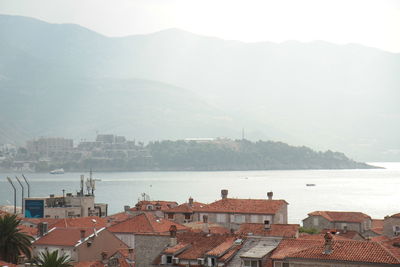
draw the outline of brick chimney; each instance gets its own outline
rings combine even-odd
[[[333,235],[331,233],[327,232],[324,236],[325,242],[324,246],[324,250],[323,254],[329,255],[330,254],[333,252]]]
[[[228,194],[228,190],[226,189],[222,189],[221,192],[221,198],[223,199],[227,199]]]
[[[177,243],[177,236],[176,238],[177,229],[176,225],[171,225],[169,229],[170,235],[170,244],[168,244],[172,247],[176,245]]]
[[[189,205],[192,206],[193,206],[193,201],[194,201],[192,197],[190,197],[188,201]]]
[[[273,196],[273,192],[271,191],[267,193],[268,200],[272,200]]]

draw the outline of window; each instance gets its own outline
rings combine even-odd
[[[251,215],[250,218],[251,223],[258,223],[258,220],[259,216],[257,215]]]
[[[174,219],[174,214],[172,213],[168,213],[168,219]]]
[[[172,264],[172,258],[174,257],[170,256],[166,256],[166,263],[168,264]]]
[[[217,214],[216,219],[218,224],[219,223],[225,223],[226,221],[226,215],[224,214]]]
[[[245,221],[245,215],[235,215],[234,220],[235,218],[234,222],[237,223],[244,223]]]
[[[153,210],[153,206],[152,205],[148,205],[147,208],[147,210]]]
[[[247,267],[258,267],[258,260],[244,260],[244,265],[242,266]]]
[[[190,220],[191,218],[191,214],[189,213],[185,213],[185,220]]]
[[[314,217],[313,220],[313,224],[314,226],[318,226],[319,224],[319,222],[318,217]]]
[[[278,262],[274,262],[274,267],[282,267],[282,262],[276,261]]]
[[[400,226],[396,226],[398,225],[394,226],[393,227],[394,235],[396,235],[396,236],[400,235]]]
[[[289,267],[290,266],[289,263],[283,263],[283,267]]]

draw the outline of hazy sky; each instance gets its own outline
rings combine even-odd
[[[141,33],[148,33],[172,27],[180,28],[199,34],[244,41],[266,41],[281,42],[287,40],[297,40],[302,41],[323,40],[341,44],[348,43],[357,43],[394,52],[400,52],[400,0],[277,0],[273,1],[265,0],[0,0],[0,13],[29,16],[55,23],[76,23],[109,36],[122,36]]]

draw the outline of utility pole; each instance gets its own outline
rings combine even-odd
[[[21,203],[22,209],[22,214],[24,214],[24,210],[25,212],[24,207],[24,187],[23,185],[17,176],[15,176],[15,177],[20,185],[22,190],[22,199]]]
[[[27,185],[28,195],[28,199],[30,196],[30,185],[27,180],[25,176],[24,175],[23,173],[22,176],[24,179]]]
[[[13,188],[14,192],[14,214],[18,213],[16,211],[16,189],[12,182],[11,178],[7,177],[7,179],[10,183]]]

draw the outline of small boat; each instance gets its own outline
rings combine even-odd
[[[57,169],[50,171],[50,174],[64,174],[64,169],[62,168],[58,169]]]
[[[316,186],[316,184],[306,184],[306,186]]]

